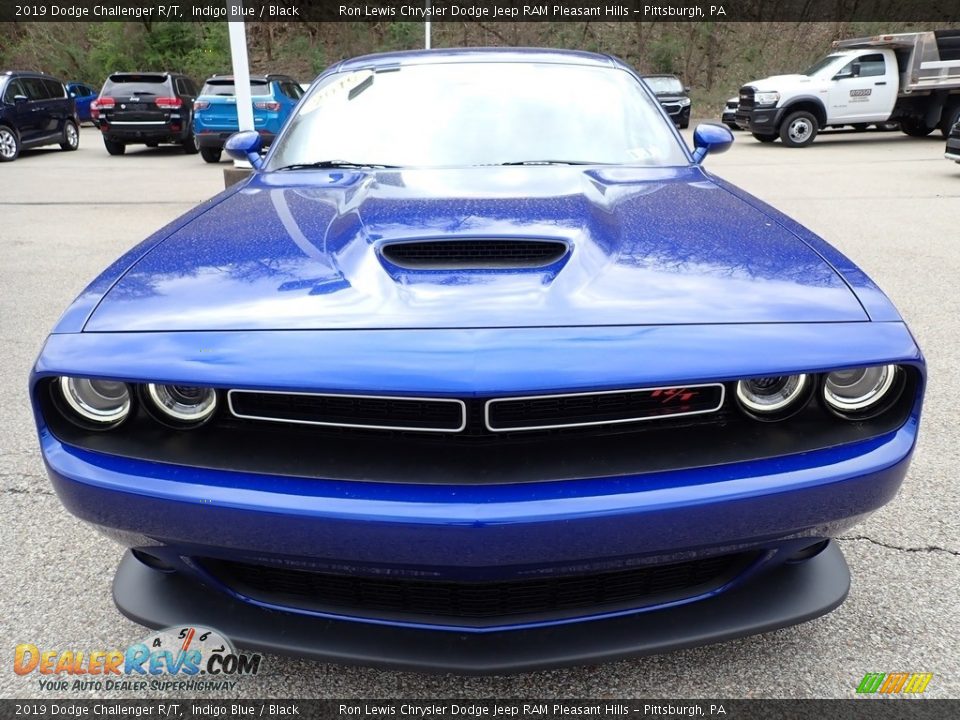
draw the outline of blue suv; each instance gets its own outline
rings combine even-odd
[[[202,158],[209,163],[219,163],[226,138],[239,130],[236,102],[234,79],[232,75],[215,75],[207,80],[194,104],[194,133]],[[265,76],[250,76],[255,129],[259,132],[264,146],[269,145],[280,130],[304,92],[302,88],[293,78],[283,75],[269,74]]]
[[[79,131],[74,99],[68,96],[63,84],[60,80],[39,72],[11,71],[0,71],[0,162],[9,162],[18,158],[21,149],[54,144],[59,144],[62,150],[73,151],[79,147]]]

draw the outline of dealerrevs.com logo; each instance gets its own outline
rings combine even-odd
[[[199,626],[167,627],[122,650],[41,649],[36,644],[24,643],[15,647],[13,672],[22,676],[37,675],[40,691],[132,691],[145,690],[174,691],[232,690],[238,683],[237,676],[258,674],[262,657],[258,654],[237,653],[232,644],[223,634],[213,629]]]

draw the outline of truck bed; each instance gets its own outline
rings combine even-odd
[[[912,33],[902,33],[850,39],[833,42],[834,47],[846,49],[867,48],[890,48],[894,50],[898,60],[900,73],[900,95],[909,94],[916,91],[960,89],[960,30],[951,29]]]

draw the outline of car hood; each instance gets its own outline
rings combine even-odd
[[[759,91],[779,91],[786,87],[805,84],[809,84],[814,82],[814,78],[803,74],[783,74],[752,81],[745,84],[745,86],[752,87]]]
[[[455,328],[860,321],[869,319],[851,290],[821,256],[767,214],[711,181],[699,168],[664,169],[558,166],[383,171],[293,171],[257,174],[242,188],[180,228],[134,263],[106,294],[84,327],[86,331],[182,331],[248,329]],[[402,269],[386,261],[380,252],[386,243],[427,239],[550,239],[568,246],[566,255],[542,268],[504,267],[492,269]]]

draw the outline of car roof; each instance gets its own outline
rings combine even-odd
[[[606,67],[627,67],[612,56],[583,51],[534,48],[463,48],[461,49],[439,49],[389,52],[365,55],[343,61],[335,67],[336,71],[393,66],[458,63],[482,63],[515,62],[564,64]]]

